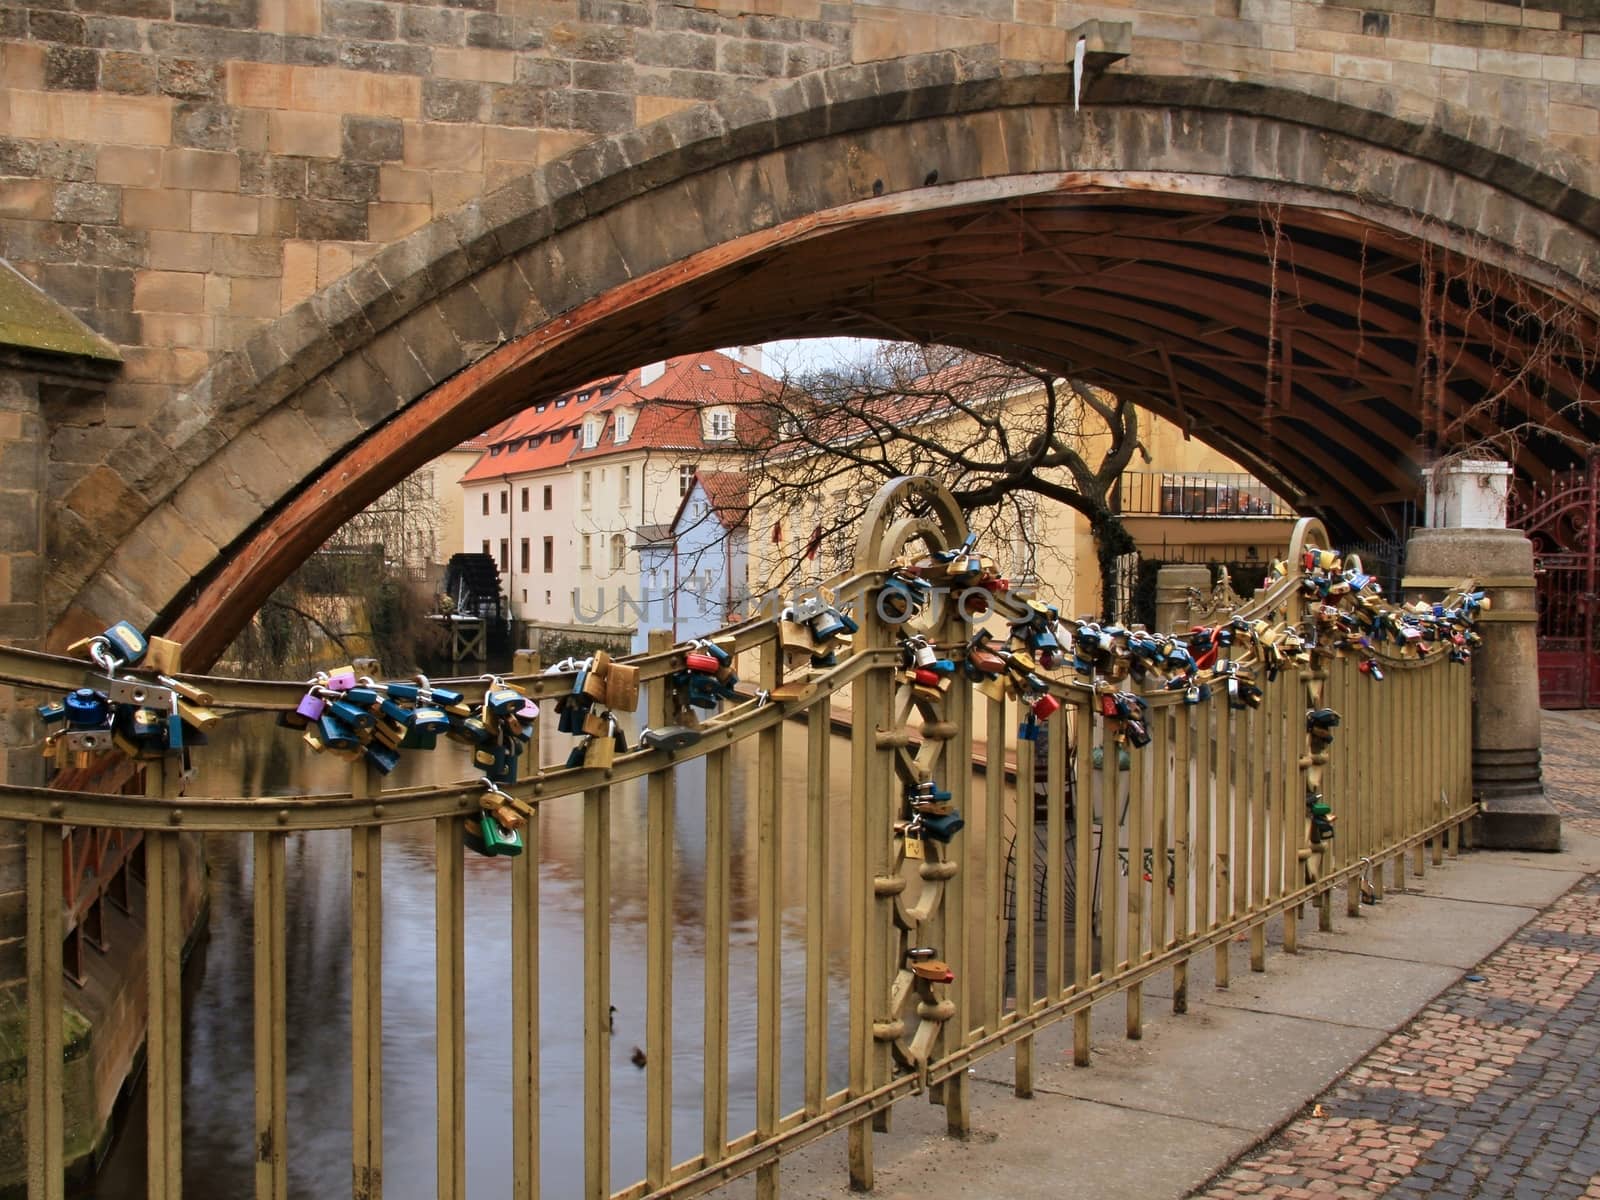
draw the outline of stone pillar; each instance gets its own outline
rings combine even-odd
[[[1493,604],[1480,618],[1479,630],[1484,642],[1472,661],[1473,680],[1472,753],[1474,791],[1484,806],[1477,827],[1478,844],[1491,848],[1559,850],[1561,820],[1544,792],[1541,775],[1541,715],[1537,664],[1536,621],[1532,543],[1520,531],[1490,528],[1427,528],[1414,531],[1408,542],[1404,586],[1408,598],[1439,599],[1448,588],[1469,577],[1476,580]]]
[[[1209,599],[1212,588],[1211,572],[1207,566],[1172,564],[1159,567],[1157,573],[1155,607],[1156,632],[1188,631],[1192,626],[1190,602],[1192,592],[1198,592],[1202,598]]]
[[[44,497],[46,492],[47,434],[41,410],[38,378],[31,373],[0,365],[0,643],[30,647],[38,645],[43,633],[42,588],[44,553]],[[25,969],[25,866],[21,825],[0,821],[0,991],[21,983]],[[26,701],[11,688],[0,687],[0,754],[4,755],[4,779],[34,785],[43,782],[42,761],[34,747],[37,737]]]

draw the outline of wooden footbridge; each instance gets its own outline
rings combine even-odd
[[[1075,1062],[1089,1065],[1091,1006],[1118,1002],[1138,1037],[1146,981],[1170,970],[1176,1009],[1187,1007],[1189,962],[1214,953],[1218,986],[1228,985],[1227,943],[1247,935],[1252,969],[1265,969],[1268,923],[1282,919],[1284,952],[1295,953],[1301,920],[1332,926],[1340,891],[1348,912],[1456,850],[1470,815],[1470,586],[1425,609],[1390,607],[1312,521],[1301,521],[1285,571],[1228,624],[1177,640],[1071,622],[1011,598],[977,552],[948,493],[925,480],[897,480],[879,494],[862,529],[853,574],[809,606],[724,629],[705,646],[656,645],[632,659],[515,675],[498,684],[439,684],[439,710],[453,688],[467,694],[447,723],[488,722],[487,774],[444,787],[384,787],[379,739],[354,739],[348,788],[338,794],[204,799],[184,796],[177,754],[153,750],[136,795],[0,786],[0,817],[26,823],[28,915],[27,1193],[34,1200],[63,1195],[63,869],[86,830],[142,833],[150,1013],[147,1062],[149,1195],[182,1195],[182,1109],[206,1098],[182,1093],[179,868],[182,840],[201,831],[249,832],[254,845],[254,1127],[235,1131],[253,1155],[261,1200],[287,1196],[293,1112],[286,1086],[285,843],[298,830],[348,830],[351,868],[352,1189],[363,1200],[383,1195],[383,838],[397,823],[432,822],[437,848],[437,1195],[464,1197],[468,1154],[463,840],[510,857],[513,982],[505,1002],[516,1104],[510,1158],[516,1200],[540,1195],[541,995],[540,949],[540,824],[553,805],[582,810],[583,966],[583,1109],[587,1200],[699,1195],[754,1172],[759,1196],[776,1196],[783,1155],[844,1130],[852,1185],[872,1186],[874,1130],[896,1104],[922,1094],[943,1105],[952,1135],[970,1129],[969,1065],[1013,1047],[1017,1093],[1032,1091],[1034,1035],[1052,1022],[1073,1021]],[[644,1178],[612,1179],[609,1067],[611,824],[620,788],[642,777],[648,794],[647,1105]],[[734,750],[755,741],[757,1082],[753,1128],[729,1127],[730,801]],[[675,832],[703,810],[706,881],[701,1137],[690,1146],[672,1139],[673,1019]],[[186,711],[297,710],[307,685],[193,677],[175,681]],[[831,1091],[826,1071],[829,1006],[837,1001],[824,935],[835,905],[848,915],[848,1085]],[[13,650],[0,653],[0,682],[53,698],[84,685],[84,661]],[[829,841],[830,710],[848,692],[852,716],[848,844]],[[578,732],[570,758],[511,773],[503,749],[552,719]],[[1002,887],[971,884],[1005,879],[1002,830],[1016,827],[1016,879],[1044,878],[1046,919],[1012,921]],[[784,980],[804,980],[803,1086],[781,1077],[780,1002]],[[804,963],[783,959],[778,888],[781,864],[804,864]],[[624,706],[638,683],[649,728],[640,746],[623,749],[583,720]],[[788,738],[804,738],[810,767],[804,789],[783,789],[779,757]],[[705,796],[678,794],[674,767],[697,755],[706,759]],[[974,732],[1016,771],[972,775]],[[804,808],[804,844],[784,844],[781,811]],[[987,605],[999,635],[985,642],[966,618]],[[311,724],[309,740],[337,752],[337,730]],[[834,895],[829,866],[843,857],[849,887]],[[412,723],[433,707],[412,687]],[[136,669],[138,686],[168,686]]]

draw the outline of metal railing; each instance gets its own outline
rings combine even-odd
[[[1260,707],[1238,711],[1222,697],[1189,705],[1180,689],[1147,694],[1150,741],[1117,770],[1119,746],[1090,683],[1051,677],[1047,691],[1061,701],[1040,770],[1033,740],[1017,740],[1019,701],[977,695],[961,674],[938,701],[912,695],[902,681],[896,634],[871,601],[897,554],[919,539],[932,550],[961,544],[965,523],[937,485],[901,480],[880,494],[861,537],[853,583],[867,590],[853,652],[783,699],[743,702],[704,722],[697,744],[621,754],[609,768],[546,766],[504,789],[528,806],[523,853],[510,861],[511,1028],[513,1196],[528,1200],[540,1194],[540,814],[555,804],[582,809],[582,928],[584,1198],[695,1196],[753,1172],[760,1196],[777,1196],[780,1157],[832,1131],[847,1130],[849,1181],[861,1189],[873,1184],[874,1118],[907,1097],[932,1090],[956,1135],[971,1127],[970,1064],[1012,1046],[1017,1093],[1033,1091],[1033,1037],[1051,1022],[1073,1020],[1075,1063],[1089,1064],[1091,1006],[1123,997],[1129,1036],[1139,1035],[1146,981],[1172,970],[1174,1008],[1187,1008],[1189,961],[1213,952],[1218,986],[1228,985],[1228,943],[1248,934],[1251,969],[1265,969],[1268,921],[1282,919],[1284,951],[1294,953],[1305,906],[1329,929],[1337,887],[1355,916],[1362,883],[1381,891],[1458,849],[1470,797],[1470,670],[1431,658],[1382,658],[1388,678],[1376,684],[1351,661],[1317,656],[1263,681]],[[346,792],[271,798],[183,798],[175,772],[160,760],[145,765],[142,796],[0,786],[0,817],[27,822],[29,1197],[62,1196],[62,830],[86,825],[144,832],[150,1017],[147,1064],[149,1195],[178,1200],[182,1179],[179,839],[186,831],[245,830],[253,834],[255,1128],[237,1131],[254,1156],[258,1197],[284,1198],[289,1182],[285,983],[285,842],[300,829],[348,830],[351,877],[353,1195],[364,1200],[383,1194],[383,838],[398,823],[431,821],[435,837],[437,1194],[456,1199],[467,1192],[463,818],[478,814],[482,782],[387,789],[366,764],[353,764]],[[620,785],[647,779],[647,1100],[643,1178],[614,1181],[609,1063],[611,824]],[[673,1043],[675,831],[684,819],[672,766],[702,755],[706,763],[702,1136],[690,1154],[672,1141]],[[732,751],[747,738],[756,744],[755,1102],[752,1128],[728,1128]],[[921,840],[922,856],[908,853],[902,796],[906,781],[938,778],[982,839]],[[825,954],[830,906],[848,906],[848,1086],[828,1090],[826,1021],[837,990]],[[848,845],[831,845],[827,818],[831,701],[849,686],[853,711]],[[1015,879],[1035,879],[1036,824],[1043,821],[1044,922],[1011,921],[1000,886],[969,887],[967,863],[1001,881],[1004,829],[1015,829]],[[802,1102],[785,1110],[779,1041],[783,976],[804,986]],[[80,684],[81,661],[0,650],[0,682],[58,689]],[[293,709],[306,685],[204,679],[219,709]],[[803,971],[783,959],[779,865],[802,863],[805,883]],[[652,724],[667,720],[668,689],[685,651],[656,643],[636,658]],[[762,619],[721,634],[734,654],[762,651],[761,687],[779,684],[780,628]],[[1247,617],[1300,619],[1300,575],[1268,587]],[[999,768],[972,782],[974,716],[984,707],[991,764],[1011,757],[1022,790]],[[788,738],[804,739],[809,767],[803,792],[782,793],[781,753]],[[1331,747],[1308,743],[1304,713],[1311,707],[1335,707],[1344,720]],[[1307,789],[1321,791],[1337,810],[1337,837],[1311,841]],[[954,975],[947,983],[916,976],[911,947],[936,947]],[[938,646],[962,647],[969,631],[951,605],[927,633]],[[543,702],[570,690],[571,678],[529,673],[515,680]],[[783,808],[804,807],[805,844],[784,844]],[[833,895],[829,867],[845,855],[849,887]],[[1294,559],[1320,527],[1302,522]]]
[[[1294,518],[1295,511],[1265,484],[1246,473],[1125,471],[1120,479],[1120,515],[1149,515],[1195,517],[1231,517]]]

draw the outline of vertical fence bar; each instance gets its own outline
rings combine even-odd
[[[1074,990],[1080,990],[1089,986],[1093,963],[1093,928],[1094,892],[1091,859],[1094,773],[1092,762],[1093,719],[1088,704],[1068,706],[1068,723],[1074,732],[1075,763],[1073,816],[1076,831],[1074,909]],[[1089,1066],[1091,1053],[1090,1032],[1091,1010],[1085,1006],[1074,1014],[1074,1065]]]
[[[464,867],[461,818],[443,816],[435,820],[436,884],[436,992],[437,1194],[441,1200],[465,1200],[465,959]]]
[[[1410,802],[1408,835],[1425,827],[1428,808],[1426,794],[1428,771],[1426,735],[1423,718],[1426,701],[1427,667],[1418,667],[1406,671],[1403,716],[1405,734],[1401,755],[1408,773]],[[1413,848],[1413,876],[1422,877],[1426,871],[1427,849],[1425,842],[1419,840]]]
[[[1264,908],[1267,895],[1266,828],[1270,799],[1267,775],[1270,745],[1277,740],[1268,715],[1274,710],[1274,697],[1281,697],[1281,683],[1268,688],[1264,704],[1248,714],[1250,750],[1246,778],[1248,797],[1250,884],[1248,894],[1248,907],[1251,912],[1259,912]],[[1253,972],[1265,971],[1266,927],[1264,921],[1252,925],[1250,933],[1250,967]]]
[[[703,1056],[704,1070],[702,1111],[704,1159],[709,1166],[725,1157],[728,1138],[728,1040],[729,972],[728,949],[731,921],[731,750],[724,748],[711,751],[706,757],[706,826],[705,933]]]
[[[1194,924],[1197,931],[1204,932],[1213,927],[1213,906],[1215,896],[1213,850],[1213,781],[1212,730],[1216,706],[1214,702],[1203,702],[1194,708],[1194,784],[1195,806],[1194,829]]]
[[[1231,916],[1232,877],[1235,871],[1233,823],[1234,788],[1233,781],[1232,711],[1227,701],[1225,689],[1219,689],[1219,699],[1213,703],[1216,723],[1215,780],[1216,796],[1215,807],[1216,825],[1214,855],[1216,864],[1215,887],[1215,924],[1225,923]],[[1225,941],[1218,944],[1215,950],[1215,986],[1224,989],[1230,987],[1230,966],[1229,943]]]
[[[1130,756],[1128,814],[1126,924],[1126,963],[1131,966],[1142,960],[1145,934],[1144,922],[1145,904],[1143,877],[1145,873],[1145,787],[1148,747],[1136,748],[1129,742]],[[1142,983],[1135,982],[1126,991],[1126,1036],[1131,1039],[1142,1038]]]
[[[1016,741],[1016,773],[1014,795],[1015,822],[1013,903],[1014,977],[1015,1011],[1020,1017],[1032,1012],[1035,986],[1034,842],[1035,826],[1034,770],[1036,745],[1031,739],[1019,736]],[[1018,1097],[1027,1098],[1033,1095],[1034,1039],[1027,1035],[1016,1042],[1014,1056],[1014,1090]]]
[[[1173,804],[1175,819],[1173,835],[1174,862],[1173,871],[1174,885],[1172,941],[1181,945],[1189,939],[1191,925],[1192,783],[1193,757],[1191,749],[1191,734],[1194,712],[1193,706],[1185,705],[1175,709],[1176,728],[1174,745]],[[1173,972],[1173,1012],[1179,1014],[1186,1013],[1188,1005],[1188,958],[1184,957],[1175,964]]]
[[[1174,767],[1172,761],[1172,710],[1170,705],[1152,709],[1152,736],[1149,787],[1151,795],[1151,825],[1152,859],[1150,893],[1149,954],[1153,955],[1162,952],[1167,944],[1168,880],[1173,877],[1169,874],[1169,809],[1172,793],[1170,781]]]
[[[888,681],[881,670],[871,670],[852,683],[853,698],[850,884],[850,1053],[849,1092],[854,1097],[871,1090],[879,1080],[881,1052],[873,1033],[873,1024],[883,1012],[884,983],[878,977],[883,956],[883,931],[878,915],[880,903],[875,881],[885,871],[889,840],[885,823],[877,820],[881,800],[885,804],[888,798],[875,794],[888,787],[876,741],[879,726],[890,703]],[[850,1185],[856,1190],[870,1190],[873,1184],[873,1120],[860,1120],[849,1125],[847,1153]],[[887,638],[869,611],[858,636],[858,648],[871,649],[886,643]]]
[[[1006,715],[1006,701],[990,698],[986,706],[985,836],[984,861],[985,881],[983,1022],[991,1032],[999,1028],[1005,1007],[1006,983],[1006,926],[1003,845],[1005,810],[1005,780],[1004,759]]]
[[[970,1006],[976,991],[972,984],[974,966],[979,960],[974,941],[975,932],[967,919],[967,903],[972,856],[967,851],[967,840],[963,838],[960,868],[954,877],[946,881],[943,901],[944,941],[953,958],[951,965],[957,979],[948,992],[956,1007],[955,1019],[942,1027],[936,1052],[941,1057],[965,1045],[973,1017]],[[969,814],[973,768],[972,743],[972,691],[964,680],[952,685],[945,702],[945,717],[954,727],[954,736],[947,741],[942,759],[946,773],[945,786],[958,813]],[[962,1138],[970,1132],[970,1090],[966,1071],[958,1072],[943,1084],[947,1133]]]
[[[61,827],[34,822],[27,824],[25,838],[27,926],[26,935],[27,991],[27,1183],[29,1200],[62,1200],[64,1189],[64,1120],[63,959],[62,955],[63,841]]]
[[[253,951],[254,993],[255,1189],[258,1200],[286,1200],[288,1180],[286,1054],[286,933],[285,834],[259,831],[253,835]]]
[[[646,1069],[646,1130],[645,1169],[647,1186],[653,1190],[666,1184],[672,1163],[672,1005],[674,909],[674,857],[676,789],[672,767],[651,772],[646,781],[647,826]],[[668,682],[663,678],[650,689],[647,712],[650,726],[660,729],[669,723]],[[670,631],[652,630],[648,635],[648,650],[655,655],[667,652],[674,643]]]
[[[1269,879],[1269,894],[1275,898],[1294,890],[1305,875],[1298,856],[1302,815],[1296,813],[1293,798],[1297,790],[1304,797],[1306,773],[1301,766],[1302,755],[1309,755],[1303,711],[1297,702],[1305,697],[1312,670],[1287,670],[1280,678],[1281,701],[1273,728],[1274,781],[1272,858],[1274,862]],[[1298,907],[1292,906],[1284,910],[1283,940],[1285,954],[1298,953]]]
[[[1122,872],[1120,849],[1121,839],[1121,819],[1120,804],[1123,786],[1119,762],[1119,748],[1109,733],[1109,725],[1091,710],[1090,723],[1100,740],[1102,755],[1101,766],[1098,771],[1101,819],[1101,850],[1099,871],[1101,886],[1100,941],[1100,976],[1108,980],[1119,972],[1118,941],[1118,917],[1121,901],[1119,880]]]
[[[588,1200],[608,1200],[610,1189],[610,956],[611,792],[609,786],[589,790],[583,793],[584,917],[584,1097],[585,1165],[584,1197]]]
[[[1449,813],[1446,800],[1445,759],[1450,741],[1446,736],[1448,715],[1448,681],[1444,676],[1450,665],[1441,657],[1427,672],[1427,743],[1429,747],[1429,778],[1427,782],[1427,811],[1430,823],[1443,818]],[[1434,838],[1434,867],[1444,866],[1447,831]]]
[[[777,1134],[780,1115],[782,999],[781,891],[782,847],[780,814],[783,722],[776,722],[757,733],[757,1075],[756,1124],[758,1139],[765,1140]],[[779,1166],[777,1156],[756,1170],[756,1194],[760,1200],[775,1200],[779,1193]],[[767,690],[778,686],[776,653],[762,656],[761,686]]]
[[[827,1094],[828,970],[826,941],[829,891],[828,868],[830,864],[828,806],[830,791],[830,714],[827,700],[811,707],[807,715],[807,792],[806,911],[805,1111],[808,1117],[820,1114]],[[965,1018],[964,1004],[959,1008]]]
[[[1263,726],[1260,709],[1250,709],[1242,714],[1236,745],[1236,757],[1235,858],[1235,915],[1256,911],[1252,901],[1260,875],[1260,814],[1257,807],[1257,796],[1261,782],[1261,747]],[[1250,929],[1249,962],[1252,971],[1264,970],[1264,926],[1256,925]]]
[[[1045,979],[1046,997],[1052,1004],[1060,999],[1064,991],[1064,978],[1066,882],[1065,844],[1066,837],[1065,804],[1070,712],[1061,712],[1050,719],[1046,769],[1046,850],[1047,892]]]
[[[167,1200],[180,1200],[182,1187],[182,1003],[181,954],[184,937],[181,898],[181,844],[178,832],[147,832],[145,839],[147,907],[147,960],[149,1007],[146,1056],[148,1129],[147,1194]],[[145,763],[145,795],[162,796],[166,791],[166,768],[163,760]]]
[[[352,827],[351,832],[351,1034],[352,1056],[352,1193],[356,1200],[379,1200],[383,1192],[382,1169],[382,826]],[[353,798],[364,799],[370,794],[371,773],[364,761],[351,765],[350,780]]]
[[[1402,734],[1399,724],[1404,707],[1396,704],[1395,677],[1400,672],[1391,672],[1379,686],[1383,689],[1379,697],[1380,723],[1375,734],[1379,746],[1380,779],[1387,780],[1385,810],[1386,844],[1393,847],[1403,839],[1407,830],[1408,812],[1407,784],[1399,751]],[[1393,887],[1396,892],[1405,892],[1406,855],[1402,849],[1393,853]]]
[[[523,829],[524,852],[512,860],[512,927],[513,1073],[512,1083],[513,1133],[513,1200],[537,1200],[540,1192],[540,1103],[541,1047],[539,884],[542,847],[541,812],[536,805],[526,817]],[[536,721],[530,745],[540,746],[540,732]]]
[[[541,1189],[540,1167],[541,1023],[540,986],[540,862],[542,851],[541,812],[536,803],[526,815],[523,830],[524,851],[511,863],[512,1006],[513,1200],[537,1200]],[[533,717],[529,753],[536,755],[541,744],[542,718]],[[541,665],[537,656],[519,653],[520,670],[537,674]]]

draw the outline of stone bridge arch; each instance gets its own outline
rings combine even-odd
[[[56,512],[55,645],[116,616],[165,627],[191,646],[194,666],[211,661],[275,585],[343,521],[414,467],[537,395],[577,384],[600,370],[708,346],[783,336],[890,333],[1010,352],[1126,388],[1350,530],[1376,521],[1381,504],[1415,482],[1410,443],[1419,428],[1398,343],[1419,326],[1403,282],[1427,247],[1470,249],[1506,274],[1589,308],[1600,221],[1596,166],[1479,115],[1442,108],[1428,120],[1392,114],[1392,93],[1351,80],[1331,99],[1278,83],[1108,73],[1093,80],[1075,110],[1071,70],[941,52],[818,72],[771,92],[685,110],[628,133],[602,138],[415,232],[274,322],[168,405],[151,432],[189,473],[145,478],[95,523]],[[1349,402],[1321,378],[1303,378],[1264,427],[1267,323],[1257,239],[1265,205],[1298,249],[1307,312],[1348,315],[1357,295],[1395,340],[1372,356],[1395,382]],[[1534,412],[1589,381],[1561,377],[1525,400]],[[1337,371],[1340,339],[1306,334],[1312,360]],[[1561,442],[1526,451],[1526,471],[1560,462]],[[1118,306],[1085,280],[1117,277]],[[1353,259],[1366,264],[1355,291],[1338,281]],[[995,266],[1000,245],[1018,246],[1011,271]],[[1090,30],[1100,51],[1117,31]]]

